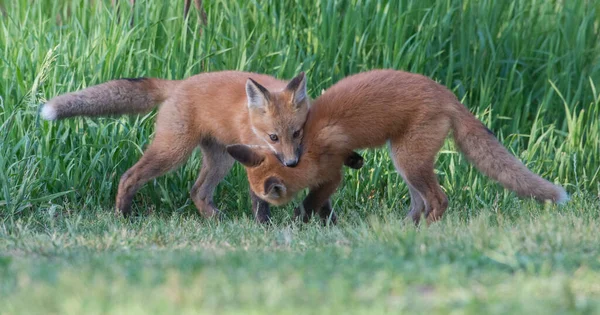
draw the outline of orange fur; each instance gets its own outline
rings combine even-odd
[[[304,213],[297,212],[306,221],[315,210],[324,219],[333,217],[330,207],[323,207],[342,179],[341,167],[350,151],[357,149],[378,147],[388,142],[390,146],[391,156],[398,171],[407,183],[411,197],[411,216],[417,223],[423,213],[429,222],[440,219],[448,205],[446,196],[439,185],[434,172],[434,159],[451,129],[459,148],[473,164],[485,174],[521,196],[556,202],[566,201],[567,196],[563,189],[532,173],[500,144],[486,127],[471,114],[447,88],[422,75],[392,70],[376,70],[348,77],[335,84],[313,103],[306,123],[303,144],[306,150],[296,168],[283,168],[271,154],[263,149],[238,146],[231,156],[243,161],[245,157],[252,156],[254,164],[245,163],[251,188],[262,199],[276,205],[286,204],[300,190],[310,188],[309,194],[303,203]]]
[[[155,137],[141,159],[121,177],[116,204],[119,212],[126,214],[130,212],[133,195],[144,183],[173,169],[185,162],[194,149],[199,145],[203,154],[203,164],[198,178],[191,191],[192,198],[200,213],[209,217],[219,213],[213,202],[213,194],[216,186],[230,170],[235,161],[227,154],[225,145],[235,143],[267,145],[284,161],[297,161],[300,153],[301,134],[307,115],[309,104],[305,91],[305,78],[303,73],[287,83],[265,75],[231,71],[200,74],[181,81],[173,81],[157,79],[124,79],[111,81],[75,92],[61,95],[50,100],[42,109],[42,117],[52,120],[74,116],[96,116],[148,112],[157,104],[162,103],[157,116]],[[262,214],[256,216],[262,220],[268,219],[268,207],[261,205]],[[279,138],[276,142],[270,139],[270,134],[276,134]],[[245,91],[253,94],[251,100]]]

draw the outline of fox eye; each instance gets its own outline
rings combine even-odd
[[[300,136],[301,130],[298,130],[293,133],[293,138],[298,138]]]
[[[278,136],[274,134],[270,134],[269,136],[271,140],[271,141],[276,142],[278,141]]]

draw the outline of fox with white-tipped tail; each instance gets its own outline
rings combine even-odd
[[[266,75],[232,71],[198,74],[185,80],[176,81],[148,78],[114,80],[75,92],[57,96],[42,106],[40,114],[44,119],[53,120],[76,116],[100,116],[145,113],[161,103],[156,122],[156,130],[154,138],[141,159],[121,177],[116,200],[117,211],[125,215],[130,213],[133,197],[139,188],[148,181],[173,169],[186,161],[194,149],[199,146],[203,154],[201,171],[191,191],[192,199],[201,214],[207,217],[213,217],[219,213],[213,202],[213,196],[216,186],[228,173],[234,162],[225,149],[228,144],[241,143],[252,145],[265,145],[275,154],[282,165],[293,168],[300,158],[303,129],[309,110],[309,101],[306,91],[306,80],[303,72],[287,83]],[[255,218],[262,223],[269,220],[269,206],[251,194]],[[362,157],[355,153],[350,153],[347,165],[359,169],[362,165]]]

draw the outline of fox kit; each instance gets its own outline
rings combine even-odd
[[[531,197],[540,201],[549,200],[560,204],[568,199],[564,190],[532,173],[497,141],[493,134],[462,105],[451,91],[430,79],[421,75],[391,70],[376,70],[348,77],[338,82],[313,102],[305,127],[303,157],[295,168],[283,168],[275,157],[264,149],[239,145],[228,146],[228,152],[246,167],[251,189],[263,200],[276,205],[287,203],[296,193],[305,188],[311,188],[303,204],[304,213],[297,213],[306,221],[316,210],[322,219],[335,218],[330,208],[324,206],[341,181],[341,166],[346,155],[354,149],[379,147],[387,142],[395,167],[407,184],[411,198],[411,209],[409,215],[417,224],[423,213],[429,222],[440,219],[447,207],[448,201],[434,174],[434,160],[450,130],[461,152],[482,172],[522,197]]]
[[[132,198],[140,187],[148,181],[173,169],[185,162],[195,148],[199,145],[203,155],[202,165],[198,178],[191,190],[191,198],[201,214],[209,218],[219,213],[213,202],[214,189],[230,170],[234,162],[226,150],[226,145],[236,143],[255,145],[267,145],[280,162],[288,166],[295,166],[299,158],[304,125],[309,109],[304,72],[287,83],[269,76],[252,73],[225,71],[200,74],[181,81],[147,78],[114,80],[79,91],[58,96],[42,106],[41,115],[44,119],[53,120],[76,116],[97,116],[141,113],[149,111],[158,104],[162,103],[157,115],[155,137],[141,159],[121,177],[116,200],[116,209],[126,216],[130,213]],[[269,216],[269,206],[252,195],[253,210],[258,221],[267,221]],[[362,158],[357,154],[352,154],[349,159],[355,168],[362,166]]]

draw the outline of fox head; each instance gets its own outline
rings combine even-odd
[[[323,173],[317,162],[310,155],[304,158],[296,168],[284,167],[270,149],[262,146],[252,146],[241,144],[235,144],[227,146],[228,153],[245,167],[250,187],[255,194],[263,200],[271,204],[278,205],[282,205],[288,203],[298,192],[314,183],[315,177],[327,177],[328,175]],[[350,168],[359,169],[363,167],[364,163],[364,158],[358,153],[351,151],[346,155],[338,156],[345,160],[339,162]],[[329,170],[334,170],[342,165],[336,165],[335,162],[330,164]]]
[[[296,188],[286,182],[285,178],[292,179],[298,179],[299,174],[299,169],[293,169],[282,166],[278,159],[268,148],[256,146],[251,146],[240,144],[236,144],[227,146],[227,152],[246,168],[249,183],[252,190],[258,197],[267,202],[274,205],[283,205],[290,201],[301,187]]]
[[[251,78],[246,81],[246,90],[250,122],[254,133],[265,141],[269,148],[273,151],[280,162],[286,166],[293,167],[297,165],[301,154],[301,143],[304,124],[307,118],[309,107],[309,100],[307,96],[305,75],[302,71],[298,76],[292,79],[282,91],[270,91]]]

